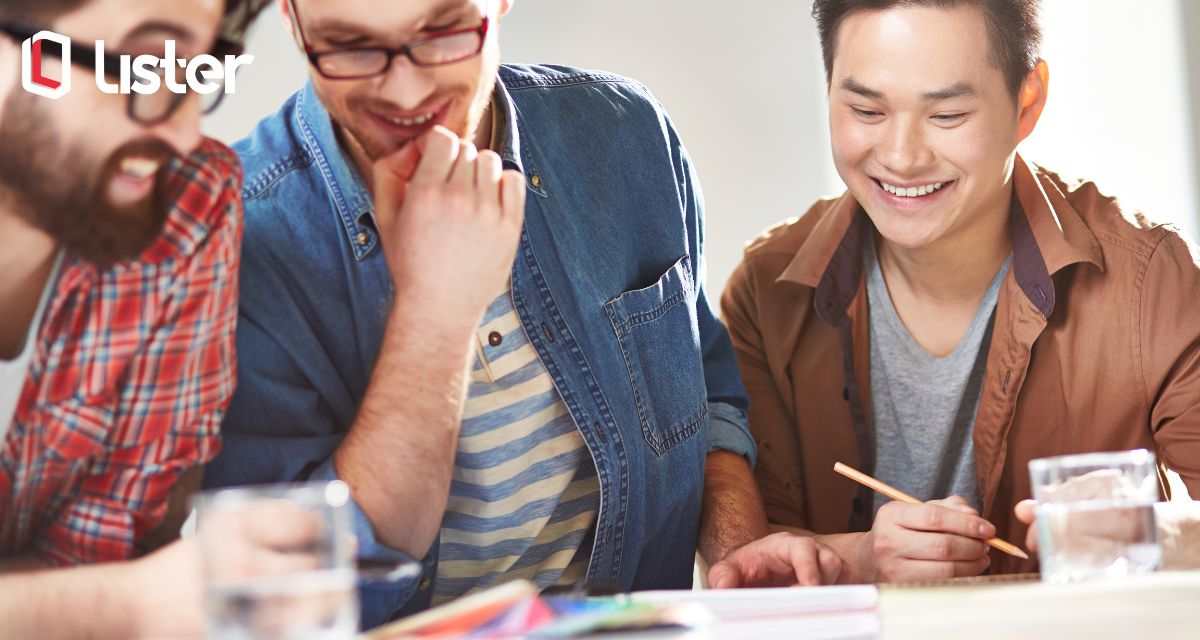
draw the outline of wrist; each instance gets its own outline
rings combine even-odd
[[[149,637],[162,631],[155,622],[160,613],[157,609],[162,605],[156,598],[148,597],[149,593],[155,591],[156,578],[146,557],[138,559],[111,565],[116,575],[113,576],[111,593],[113,600],[110,605],[127,611],[133,615],[122,616],[125,628],[122,637]]]
[[[487,304],[477,305],[466,304],[461,300],[443,300],[436,297],[415,292],[396,289],[388,323],[391,328],[430,337],[446,336],[456,340],[465,335],[473,335],[482,320],[487,308]]]

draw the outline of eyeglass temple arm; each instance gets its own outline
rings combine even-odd
[[[309,53],[307,42],[302,29],[294,0],[287,0],[287,6],[289,14],[289,18],[293,28],[293,40],[300,52],[307,55]]]

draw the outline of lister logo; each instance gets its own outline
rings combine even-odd
[[[26,90],[37,95],[56,100],[67,94],[71,87],[71,52],[70,39],[49,31],[42,31],[22,43],[22,83]],[[47,57],[61,59],[61,76],[58,80],[46,76],[44,69],[44,61]]]
[[[207,95],[223,90],[227,95],[236,92],[236,70],[252,63],[253,55],[226,55],[223,61],[215,56],[204,54],[187,60],[175,58],[176,46],[175,41],[166,41],[163,59],[153,55],[106,55],[104,41],[98,41],[93,54],[96,86],[104,93],[127,95],[131,93],[154,94],[163,89],[179,94],[190,92]],[[48,31],[42,31],[23,42],[23,86],[29,92],[56,100],[67,94],[71,88],[72,50],[81,55],[92,51],[73,49],[70,38]],[[60,78],[52,78],[47,73],[47,60],[61,60]],[[181,69],[183,78],[181,83],[179,75]],[[91,61],[77,60],[82,63]]]

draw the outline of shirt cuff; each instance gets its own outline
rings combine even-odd
[[[756,463],[757,455],[756,443],[750,433],[746,413],[740,409],[727,403],[711,402],[708,407],[710,420],[708,440],[708,453],[723,450],[739,454],[746,458],[753,470]]]

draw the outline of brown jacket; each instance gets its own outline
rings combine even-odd
[[[1162,463],[1181,474],[1193,496],[1200,496],[1200,252],[1171,229],[1125,211],[1090,183],[1068,185],[1055,175],[1017,158],[1014,180],[1016,196],[1009,223],[1014,262],[1002,285],[973,436],[983,515],[997,525],[998,537],[1023,544],[1026,528],[1011,514],[1014,503],[1031,495],[1027,465],[1031,459],[1068,453],[1150,448]],[[837,460],[872,473],[874,448],[869,420],[869,324],[862,266],[862,240],[873,226],[850,194],[817,202],[805,215],[772,228],[749,245],[723,296],[722,307],[751,400],[750,425],[759,448],[756,476],[770,521],[827,533],[869,529],[871,494],[831,470]],[[1037,564],[994,553],[991,572],[1036,571]]]

